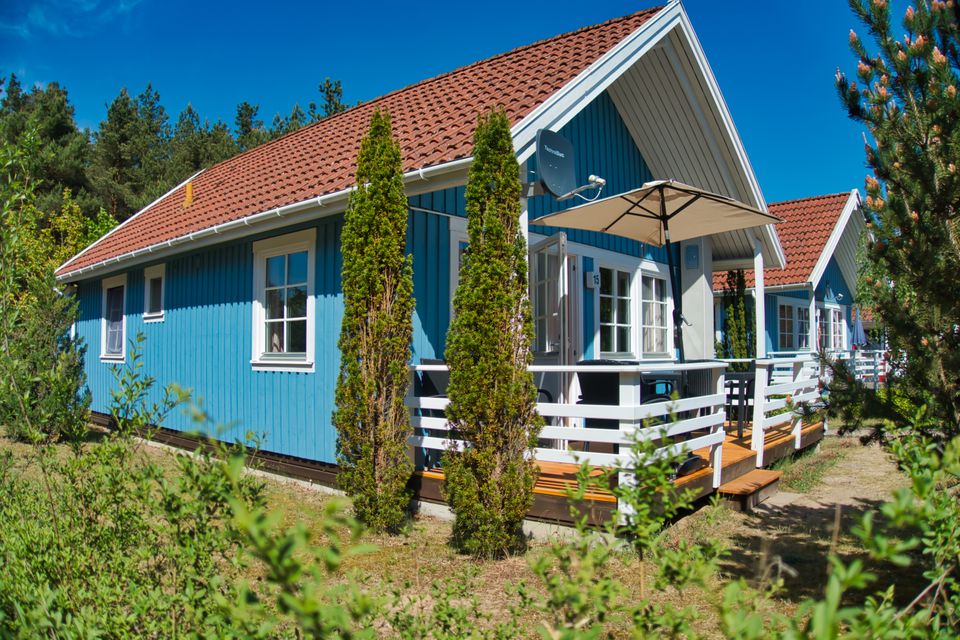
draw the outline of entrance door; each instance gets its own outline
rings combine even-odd
[[[530,248],[530,294],[533,312],[534,334],[533,354],[535,365],[568,365],[574,360],[569,323],[571,313],[569,291],[570,271],[569,260],[566,251],[566,234],[561,232],[539,242]],[[569,396],[570,376],[565,374],[541,373],[535,375],[535,381],[541,392],[540,401],[563,402]]]

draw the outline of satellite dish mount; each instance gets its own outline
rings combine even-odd
[[[559,134],[545,129],[540,129],[537,133],[535,150],[537,162],[538,181],[534,187],[534,191],[550,193],[556,200],[561,201],[578,195],[582,192],[591,189],[602,189],[606,182],[603,178],[593,175],[589,176],[588,184],[577,186],[574,149],[571,142]]]

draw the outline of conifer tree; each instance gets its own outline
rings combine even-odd
[[[750,338],[752,322],[746,303],[746,284],[743,270],[735,270],[726,272],[726,279],[722,297],[725,312],[723,338],[723,354],[725,358],[741,359],[750,358],[753,354]],[[748,367],[747,363],[732,363],[730,367],[731,371],[745,371]]]
[[[446,358],[450,368],[448,417],[455,437],[469,443],[461,452],[451,447],[444,456],[445,492],[456,517],[453,543],[466,553],[494,558],[523,549],[522,521],[531,504],[537,470],[529,456],[543,422],[535,409],[536,391],[528,366],[532,361],[530,347],[533,335],[527,276],[527,248],[520,224],[520,176],[507,117],[501,110],[481,116],[474,137],[474,151],[466,191],[469,245],[454,300],[454,318],[447,337]]]
[[[411,349],[413,297],[412,258],[405,253],[407,222],[407,201],[404,190],[400,149],[393,136],[388,113],[377,111],[372,116],[370,130],[362,142],[357,164],[357,189],[351,197],[342,233],[344,314],[339,344],[341,355],[334,420],[338,433],[338,483],[353,499],[357,517],[375,530],[396,531],[404,522],[410,495],[406,487],[413,468],[407,453],[409,436],[412,432],[405,403]]]
[[[851,7],[865,25],[873,42],[869,47],[851,30],[850,47],[858,59],[857,74],[861,85],[837,71],[837,88],[851,118],[867,126],[871,139],[865,140],[866,161],[873,174],[867,177],[865,206],[872,233],[867,254],[870,264],[873,311],[886,330],[892,352],[905,355],[900,372],[900,392],[917,406],[926,404],[939,438],[960,434],[960,300],[956,285],[960,267],[960,97],[960,5],[952,1],[919,2],[906,10],[902,23],[904,34],[901,40],[893,33],[890,4],[885,0],[851,0]],[[914,416],[899,416],[898,422]]]

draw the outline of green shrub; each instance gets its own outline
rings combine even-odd
[[[404,190],[400,149],[392,135],[389,114],[374,111],[368,135],[363,139],[357,163],[357,190],[352,194],[342,233],[344,313],[339,344],[341,358],[333,420],[338,432],[338,483],[352,498],[357,517],[373,529],[395,531],[404,523],[410,496],[406,486],[413,469],[408,454],[408,437],[413,434],[404,400],[409,380],[408,366],[411,353],[413,295],[412,257],[405,254],[408,205]]]
[[[474,136],[474,155],[466,189],[469,246],[454,299],[454,317],[448,334],[445,355],[450,368],[448,417],[454,437],[470,443],[464,450],[450,449],[444,454],[445,494],[455,515],[454,544],[462,551],[479,556],[497,557],[523,548],[522,522],[531,503],[537,470],[529,455],[543,422],[535,410],[536,390],[528,366],[531,362],[532,325],[527,280],[527,249],[520,225],[520,178],[507,116],[498,110],[481,117]]]

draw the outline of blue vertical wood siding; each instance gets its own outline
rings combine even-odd
[[[143,323],[143,268],[127,272],[126,312],[128,341],[142,331],[146,339],[142,349],[144,373],[157,380],[149,401],[159,401],[163,387],[172,382],[192,390],[194,397],[220,426],[212,434],[224,440],[244,439],[248,432],[262,437],[263,450],[326,462],[335,462],[336,434],[331,422],[339,360],[338,342],[343,308],[342,300],[340,240],[342,217],[316,222],[317,234],[315,286],[316,338],[314,373],[255,371],[251,365],[252,339],[253,243],[264,235],[175,257],[167,261],[163,322]],[[411,212],[408,238],[414,257],[416,307],[413,349],[416,358],[441,354],[449,317],[449,222],[440,216]],[[115,383],[110,364],[100,361],[101,283],[97,280],[79,284],[80,318],[76,329],[88,347],[86,369],[95,411],[108,412]],[[179,408],[168,417],[164,426],[182,431],[198,428]],[[280,235],[306,227],[302,226],[269,235]]]

